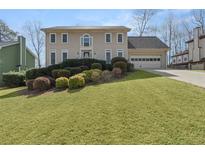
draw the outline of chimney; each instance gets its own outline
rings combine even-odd
[[[22,67],[26,66],[26,41],[25,37],[24,37],[20,35],[18,37],[18,41],[20,44],[20,64]]]
[[[193,32],[194,38],[193,36],[194,41],[193,44],[194,42],[193,47],[194,47],[193,54],[193,61],[199,61],[199,36],[200,36],[202,32],[202,28],[201,27],[198,27],[194,28]]]

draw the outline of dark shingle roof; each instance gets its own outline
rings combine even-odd
[[[135,37],[131,36],[129,37],[128,38],[128,49],[143,48],[167,48],[169,47],[158,38],[159,37],[153,36],[147,36]]]
[[[106,30],[119,29],[131,31],[129,30],[131,29],[124,26],[56,26],[54,27],[42,28],[41,30],[45,31],[48,30],[90,30],[88,29],[95,30],[99,30],[104,29]]]

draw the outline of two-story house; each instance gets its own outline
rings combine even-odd
[[[196,27],[193,31],[193,39],[190,40],[186,42],[188,44],[189,58],[189,68],[192,69],[203,69],[204,71],[205,67],[205,35],[201,27]]]
[[[66,59],[81,58],[92,58],[104,60],[108,63],[110,63],[112,58],[119,56],[124,57],[128,60],[133,63],[136,68],[166,68],[166,53],[168,49],[167,45],[162,42],[161,40],[156,37],[128,37],[127,34],[131,29],[124,26],[58,26],[56,27],[43,28],[42,31],[44,31],[46,35],[46,52],[45,56],[46,60],[46,66],[59,63]]]

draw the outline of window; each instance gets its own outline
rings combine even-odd
[[[92,45],[92,37],[88,34],[84,34],[81,38],[81,46],[83,46],[88,47]]]
[[[110,33],[106,33],[105,36],[105,43],[111,43],[112,41],[112,34]]]
[[[118,33],[117,36],[117,43],[123,43],[123,34],[122,33]]]
[[[112,55],[111,54],[111,50],[107,49],[109,50],[105,50],[105,60],[107,64],[111,64]]]
[[[51,53],[51,65],[54,65],[56,62],[56,58],[55,51],[54,51],[52,52]]]
[[[56,34],[55,33],[51,33],[50,36],[50,43],[56,43]]]
[[[157,58],[157,61],[160,61],[160,58]]]
[[[138,61],[138,58],[135,58],[135,61]]]
[[[117,56],[120,57],[124,57],[124,53],[122,49],[118,49],[117,52]]]
[[[68,59],[68,50],[67,49],[63,49],[62,51],[62,55],[61,60],[64,61]]]
[[[61,35],[61,39],[62,43],[68,43],[68,34],[66,33],[62,33]]]
[[[131,57],[131,61],[134,61],[136,59],[132,58]]]

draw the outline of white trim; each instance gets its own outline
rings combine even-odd
[[[16,42],[8,44],[4,45],[1,45],[0,48],[1,50],[1,48],[13,45],[19,44],[19,42]]]
[[[117,56],[118,58],[118,53],[121,52],[122,53],[122,57],[126,57],[124,55],[124,50],[122,49],[117,49]]]
[[[61,62],[63,62],[63,53],[67,53],[67,60],[68,58],[68,49],[61,49]]]
[[[51,64],[51,53],[55,53],[55,64],[57,64],[57,60],[56,49],[50,49],[49,64],[52,65],[54,64]]]
[[[92,36],[88,33],[84,33],[84,34],[80,36],[80,47],[92,47],[93,45],[93,36]],[[89,45],[90,46],[84,46],[84,36],[87,35],[88,35],[90,40],[91,37],[91,42],[89,40]],[[81,38],[83,38],[83,43],[81,42]],[[91,43],[91,46],[90,44]],[[82,46],[82,44],[83,44],[83,45]]]
[[[117,33],[116,40],[117,44],[123,44],[124,42],[124,37],[123,33]],[[122,42],[118,42],[118,35],[121,34],[122,34]]]
[[[49,33],[49,40],[50,44],[55,44],[57,42],[57,38],[56,35],[57,37],[56,33]],[[51,35],[54,34],[55,36],[55,42],[51,42]]]
[[[107,43],[112,43],[112,33],[105,33],[104,36],[104,42]],[[106,42],[106,34],[110,34],[110,42]]]
[[[22,61],[23,63],[22,58],[22,37],[20,37],[20,65],[22,65]],[[20,67],[21,67],[22,66],[20,66]]]
[[[68,33],[61,33],[61,44],[68,44],[69,42],[69,38]],[[67,34],[65,35],[67,35],[67,42],[63,42],[63,35]]]
[[[107,53],[109,52],[110,54],[110,58],[112,61],[112,49],[105,49],[105,60],[107,63],[106,54]]]

